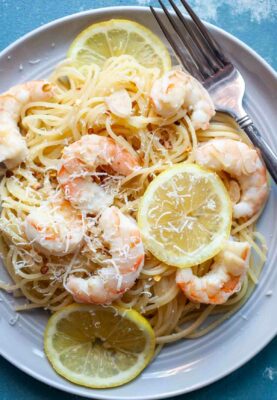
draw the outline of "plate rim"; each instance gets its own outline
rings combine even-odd
[[[108,12],[128,11],[136,13],[138,11],[150,11],[149,7],[145,6],[106,6],[108,7],[95,8],[75,13],[55,19],[28,32],[16,40],[0,51],[0,58],[4,57],[14,47],[19,45],[26,40],[54,26],[69,20],[88,15],[99,14],[104,14]],[[228,368],[222,373],[217,375],[213,378],[208,378],[200,383],[188,387],[166,392],[162,394],[152,395],[148,395],[141,397],[131,397],[135,400],[162,399],[187,393],[203,388],[220,380],[233,372],[242,366],[263,350],[268,343],[277,335],[277,324],[275,330],[272,331],[258,347],[256,347],[242,359],[238,358],[238,362],[233,364],[230,368]],[[63,382],[55,381],[47,378],[22,364],[18,363],[16,359],[9,355],[4,350],[0,348],[0,355],[14,366],[38,381],[65,392],[83,397],[88,397],[87,394],[78,392],[79,386],[65,386]],[[273,78],[277,79],[277,73],[271,65],[258,54],[255,50],[233,35],[221,28],[204,20],[205,24],[237,44],[254,57],[267,71]],[[105,400],[109,399],[116,400],[121,400],[120,395],[111,395],[101,394],[101,391],[97,391],[97,398]],[[95,396],[95,389],[91,392],[93,397]],[[162,12],[161,9],[157,8],[158,12]]]

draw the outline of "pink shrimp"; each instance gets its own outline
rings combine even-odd
[[[100,269],[93,275],[88,278],[83,278],[70,275],[67,280],[65,288],[73,295],[76,302],[87,303],[108,304],[119,298],[134,285],[136,279],[137,279],[144,264],[144,250],[140,233],[135,221],[130,218],[125,216],[119,209],[113,206],[105,209],[102,213],[99,221],[99,225],[103,232],[103,239],[110,249],[111,259],[107,259],[107,266]]]
[[[225,171],[238,181],[241,190],[241,194],[239,202],[233,206],[233,212],[235,218],[245,217],[249,218],[262,208],[268,196],[268,186],[266,168],[257,151],[246,144],[232,139],[225,139],[214,139],[199,145],[195,153],[195,161],[199,164],[215,171]]]
[[[0,95],[0,162],[4,162],[9,169],[14,168],[26,159],[28,151],[26,143],[20,132],[18,125],[22,108],[28,103],[36,101],[45,101],[53,97],[53,90],[51,84],[45,81],[30,81],[13,87],[8,91]]]
[[[246,242],[242,242],[228,241],[224,249],[216,256],[209,272],[201,278],[194,275],[191,268],[182,269],[177,272],[176,281],[184,293],[191,301],[208,304],[222,304],[226,302],[230,296],[239,291],[240,289],[249,267],[249,263],[250,245]]]
[[[73,206],[87,212],[98,212],[103,208],[111,205],[113,200],[113,196],[105,191],[97,182],[93,181],[92,176],[98,167],[109,167],[120,175],[126,176],[139,167],[138,160],[125,149],[117,144],[112,139],[93,134],[84,136],[78,141],[65,148],[58,174],[58,180],[64,192],[66,199],[70,201]]]

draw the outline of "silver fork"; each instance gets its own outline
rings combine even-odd
[[[208,91],[215,105],[216,110],[230,114],[249,137],[255,146],[259,148],[269,172],[277,184],[277,157],[264,139],[247,114],[243,107],[242,102],[245,90],[245,83],[243,77],[237,69],[225,55],[218,44],[198,17],[185,0],[180,0],[192,19],[189,23],[173,0],[168,0],[172,7],[181,24],[178,24],[176,17],[169,12],[163,2],[158,0],[167,18],[184,46],[186,50],[186,56],[181,50],[176,39],[170,32],[159,15],[152,6],[150,8],[159,25],[165,36],[183,65],[188,72],[201,82]]]

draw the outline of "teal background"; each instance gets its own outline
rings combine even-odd
[[[277,0],[191,0],[190,3],[202,18],[220,27],[244,41],[263,57],[273,68],[277,68],[277,54],[276,50],[277,36]],[[157,6],[158,1],[137,0],[46,0],[0,0],[0,51],[18,38],[37,27],[55,19],[74,13],[94,8],[118,5],[138,5],[145,6],[152,5]],[[176,400],[277,400],[277,337],[262,351],[248,363],[227,377],[205,388],[190,394],[177,397]],[[13,400],[75,400],[80,397],[61,392],[37,381],[23,373],[0,357],[0,400]],[[0,79],[4,79],[4,75],[0,75]],[[256,334],[249,331],[249,335]],[[18,351],[20,351],[20,344],[18,344]],[[217,361],[224,363],[223,359]]]

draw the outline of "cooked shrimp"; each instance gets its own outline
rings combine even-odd
[[[8,91],[0,95],[0,162],[4,162],[7,168],[13,168],[25,160],[27,156],[27,148],[26,143],[20,132],[18,125],[22,108],[30,102],[37,101],[44,101],[49,99],[53,96],[52,87],[50,84],[45,81],[30,81],[13,87]]]
[[[84,234],[82,216],[80,212],[72,208],[69,202],[61,198],[54,197],[54,199],[46,202],[41,206],[33,209],[26,219],[24,223],[25,232],[28,240],[42,253],[47,255],[52,254],[58,256],[62,256],[71,253],[81,245]]]
[[[60,184],[63,189],[66,199],[70,201],[73,206],[87,212],[98,212],[104,207],[111,206],[113,199],[113,195],[109,193],[98,183],[93,181],[93,175],[97,176],[96,169],[99,167],[109,167],[118,174],[126,176],[139,167],[138,161],[127,150],[115,143],[112,139],[96,135],[85,135],[79,140],[65,148],[60,167],[57,177]]]
[[[209,125],[209,121],[215,113],[214,105],[206,89],[194,78],[186,72],[179,70],[172,70],[162,75],[164,76],[154,82],[151,92],[151,98],[157,113],[163,117],[167,118],[172,116],[178,112],[182,108],[186,109],[191,115],[191,122],[195,129],[206,129]]]
[[[122,296],[128,290],[132,287],[139,275],[144,263],[144,250],[140,233],[135,221],[130,218],[125,216],[119,209],[113,206],[105,209],[102,213],[98,224],[103,232],[103,239],[109,248],[111,258],[107,260],[107,266],[98,270],[95,275],[85,278],[77,277],[73,275],[69,276],[66,283],[66,288],[73,296],[76,302],[87,303],[108,304]]]
[[[268,195],[268,186],[266,170],[264,164],[257,151],[246,144],[232,139],[214,139],[199,145],[195,153],[195,159],[198,164],[216,171],[225,171],[238,181],[241,190],[241,194],[239,202],[233,206],[233,214],[235,218],[246,217],[250,218],[263,207]]]
[[[176,280],[177,283],[185,294],[191,301],[209,304],[222,304],[226,302],[230,296],[239,291],[248,270],[249,264],[250,245],[246,242],[242,242],[228,241],[224,249],[216,256],[209,272],[202,277],[195,276],[190,268],[177,271]]]

